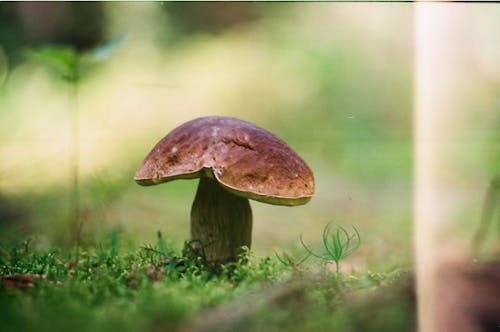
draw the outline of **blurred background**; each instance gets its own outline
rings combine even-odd
[[[75,229],[73,198],[75,129],[78,155],[79,231],[82,243],[94,244],[112,233],[119,233],[122,245],[131,248],[154,242],[159,230],[179,248],[189,236],[189,215],[198,180],[181,180],[150,187],[139,187],[132,179],[137,167],[156,142],[178,125],[201,115],[228,115],[251,121],[277,134],[306,160],[315,174],[317,193],[307,205],[290,208],[251,202],[254,215],[253,250],[258,256],[300,248],[299,235],[308,243],[319,245],[323,228],[330,222],[359,229],[363,242],[362,265],[404,264],[412,260],[413,102],[413,6],[409,4],[357,3],[182,3],[146,2],[40,3],[0,3],[0,241],[16,241],[30,237],[41,247],[74,245]],[[470,235],[477,226],[484,192],[489,179],[500,171],[498,122],[499,96],[498,58],[490,41],[499,36],[491,27],[491,13],[486,6],[469,22],[476,33],[485,37],[485,43],[477,42],[481,86],[472,81],[463,83],[475,87],[462,107],[477,110],[475,141],[464,147],[464,158],[457,158],[472,172],[482,167],[477,181],[462,187],[468,197],[462,203],[460,231]],[[46,46],[64,46],[67,52],[48,61],[29,55]],[[79,76],[69,78],[60,62],[82,61],[93,57]]]

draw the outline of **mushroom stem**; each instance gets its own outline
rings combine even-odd
[[[196,195],[191,210],[191,239],[199,241],[204,253],[206,260],[210,262],[223,262],[235,260],[241,252],[241,247],[244,246],[250,247],[251,243],[252,219],[252,214],[250,205],[248,199],[233,195],[221,187],[215,180],[202,176],[200,179]]]

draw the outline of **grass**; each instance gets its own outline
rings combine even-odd
[[[104,242],[92,247],[78,248],[66,251],[56,248],[49,250],[36,250],[30,240],[12,245],[0,244],[0,311],[2,315],[0,331],[107,331],[111,330],[134,331],[218,331],[245,330],[287,331],[324,330],[355,331],[360,329],[374,331],[403,331],[411,329],[414,323],[413,302],[406,272],[398,269],[381,273],[366,271],[348,275],[333,272],[314,263],[295,265],[274,257],[257,258],[247,249],[237,261],[221,265],[206,265],[200,257],[189,254],[187,243],[182,251],[176,250],[159,232],[157,242],[131,250],[121,249],[118,233],[110,233]]]

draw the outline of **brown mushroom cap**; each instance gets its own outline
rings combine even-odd
[[[195,119],[176,128],[161,140],[146,157],[135,174],[134,180],[141,185],[152,185],[182,178],[186,179],[207,176],[215,179],[227,190],[239,196],[267,203],[293,206],[307,203],[314,193],[314,180],[312,172],[305,162],[284,142],[272,133],[252,123],[231,117],[210,116]]]

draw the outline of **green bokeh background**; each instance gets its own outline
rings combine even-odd
[[[0,3],[0,161],[0,240],[12,242],[31,236],[38,247],[71,246],[74,232],[69,200],[72,191],[71,164],[71,102],[67,83],[44,64],[25,56],[28,50],[45,45],[71,45],[79,52],[84,52],[118,36],[124,36],[123,41],[102,61],[78,81],[76,103],[79,127],[79,169],[83,243],[92,244],[112,232],[119,232],[122,245],[133,248],[154,241],[158,230],[180,246],[189,235],[189,212],[198,181],[181,180],[153,187],[140,187],[132,181],[135,170],[154,144],[176,126],[195,117],[210,115],[234,116],[253,122],[272,131],[284,140],[306,160],[315,174],[317,193],[308,205],[291,208],[251,202],[254,213],[253,251],[258,255],[271,255],[276,251],[298,249],[300,233],[308,243],[319,243],[322,229],[331,222],[346,226],[355,225],[362,235],[363,247],[358,253],[364,266],[408,263],[412,260],[413,102],[413,5],[400,3],[199,3],[128,2],[124,3]],[[479,165],[485,169],[477,183],[469,184],[473,193],[482,193],[487,179],[499,171],[498,98],[491,98],[499,84],[497,76],[463,106],[469,109],[479,108],[477,139],[463,149],[472,170]],[[475,229],[480,199],[467,203],[464,234]],[[488,31],[477,19],[474,26]],[[476,17],[488,14],[486,9]]]

